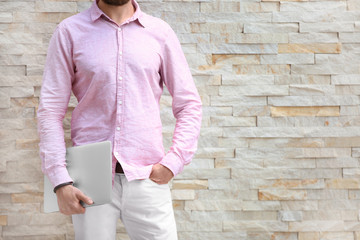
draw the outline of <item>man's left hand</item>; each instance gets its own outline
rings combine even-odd
[[[151,173],[149,178],[153,181],[159,184],[167,184],[174,176],[171,170],[164,166],[160,164],[156,164],[154,165],[153,165]]]

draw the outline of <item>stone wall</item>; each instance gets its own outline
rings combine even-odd
[[[181,42],[203,101],[203,119],[197,154],[192,163],[171,183],[180,240],[208,239],[267,240],[360,240],[359,208],[360,204],[360,171],[359,167],[360,147],[360,0],[276,0],[212,1],[208,0],[190,1],[144,1],[138,1],[143,11],[166,20],[174,28]],[[61,0],[0,0],[0,235],[0,239],[50,240],[73,239],[71,218],[58,214],[43,214],[43,190],[36,127],[36,113],[43,69],[48,43],[55,26],[63,19],[89,7],[91,1]],[[170,96],[166,90],[161,102],[165,147],[169,148],[175,121],[172,115]],[[64,124],[68,144],[71,111],[77,103],[72,100]],[[118,239],[128,239],[120,221],[118,228]]]

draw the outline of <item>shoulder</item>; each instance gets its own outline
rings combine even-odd
[[[146,25],[146,29],[147,28],[151,31],[155,31],[159,34],[158,35],[166,36],[169,34],[173,34],[174,32],[170,25],[167,22],[160,18],[147,14],[143,12],[143,17],[142,15],[143,20]]]
[[[70,32],[77,31],[85,24],[90,22],[90,14],[89,9],[88,9],[84,11],[73,15],[63,20],[58,24],[58,28],[59,28],[66,31],[70,33]]]

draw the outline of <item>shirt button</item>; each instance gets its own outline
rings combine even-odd
[[[120,80],[124,79],[120,76],[119,79]]]
[[[119,131],[119,130],[122,128],[118,127],[115,129]]]
[[[117,152],[114,153],[116,157],[118,154],[118,152]]]
[[[120,50],[119,55],[122,55],[122,51],[121,52]]]
[[[121,32],[123,30],[120,28],[118,28],[118,31]]]
[[[122,101],[118,101],[118,104],[121,105],[122,103]]]

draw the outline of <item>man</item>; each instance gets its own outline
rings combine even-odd
[[[42,161],[42,169],[52,183],[57,196],[60,212],[67,215],[72,215],[76,239],[115,239],[117,219],[121,219],[131,239],[155,239],[168,240],[177,239],[176,227],[168,182],[183,170],[184,165],[190,162],[196,150],[201,122],[201,101],[179,42],[174,32],[169,25],[160,19],[143,13],[135,0],[95,0],[90,9],[66,19],[58,25],[50,41],[44,72],[38,114],[38,128],[40,139],[40,154]],[[113,145],[113,198],[110,204],[85,208],[80,205],[80,199],[89,205],[93,201],[72,185],[73,181],[66,170],[65,155],[66,151],[62,123],[72,90],[79,103],[72,112],[71,135],[74,146],[95,142],[110,140]],[[162,141],[162,129],[159,102],[163,89],[164,83],[173,97],[172,108],[176,121],[172,144],[169,151],[165,154]]]

